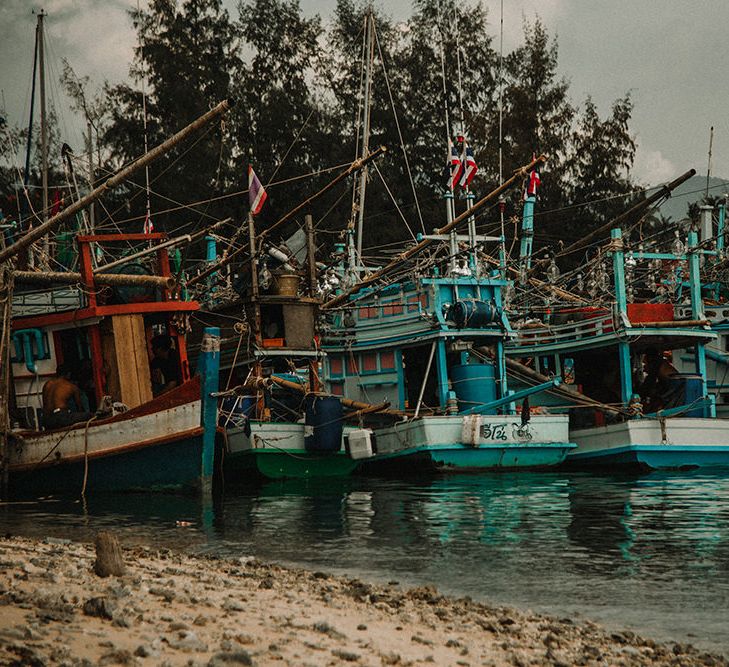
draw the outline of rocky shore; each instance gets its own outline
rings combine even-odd
[[[395,581],[382,587],[354,579],[272,565],[248,557],[234,560],[190,556],[163,550],[134,547],[122,550],[125,572],[122,576],[99,577],[95,572],[95,546],[50,538],[42,542],[19,538],[0,540],[0,665],[210,665],[275,665],[303,667],[317,665],[516,665],[728,665],[724,657],[703,652],[689,645],[657,643],[628,632],[611,633],[592,623],[485,605],[466,598],[449,598],[428,587],[402,589]]]

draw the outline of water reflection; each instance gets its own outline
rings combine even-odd
[[[544,473],[458,476],[410,481],[367,479],[287,481],[253,485],[204,505],[195,498],[135,495],[92,498],[86,503],[54,499],[33,503],[0,506],[0,531],[42,537],[50,535],[90,541],[98,529],[115,528],[126,543],[141,543],[230,556],[249,555],[338,572],[412,584],[434,583],[443,591],[560,613],[581,613],[609,623],[729,652],[722,619],[729,595],[729,479],[718,475],[657,473],[635,477],[614,477],[577,474]]]

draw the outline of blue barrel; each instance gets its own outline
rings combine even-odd
[[[219,411],[218,424],[229,428],[243,426],[254,410],[256,403],[256,396],[232,396],[224,398],[221,403]]]
[[[308,395],[305,400],[305,437],[304,442],[306,450],[312,452],[335,452],[340,450],[343,431],[343,413],[341,401],[335,397],[324,397]]]
[[[478,300],[468,300],[466,301],[457,301],[450,310],[449,315],[458,328],[481,328],[500,321],[500,316],[498,308],[493,304]]]
[[[701,375],[697,374],[675,374],[668,378],[671,388],[671,393],[676,392],[679,397],[676,401],[676,407],[683,405],[689,405],[700,399],[704,396],[703,389],[703,380]],[[705,406],[702,404],[682,414],[681,417],[704,417]]]
[[[449,372],[452,386],[458,399],[459,411],[462,412],[496,400],[497,396],[494,363],[478,363],[476,364],[464,364],[451,366]]]

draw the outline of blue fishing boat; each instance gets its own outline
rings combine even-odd
[[[612,229],[610,240],[592,262],[589,291],[591,305],[583,292],[573,302],[530,311],[531,318],[521,321],[517,337],[509,342],[506,351],[516,376],[532,381],[555,372],[569,377],[568,392],[561,391],[559,400],[546,401],[545,405],[569,402],[556,409],[570,413],[570,436],[578,446],[568,454],[565,464],[576,467],[598,467],[608,469],[684,469],[729,466],[729,423],[716,418],[715,398],[710,391],[707,372],[707,346],[716,344],[717,335],[706,318],[700,265],[714,261],[717,251],[709,249],[692,229],[684,242],[677,233],[669,251],[657,247],[648,253],[641,245],[627,246],[620,227]],[[679,369],[671,364],[671,359],[685,358]]]

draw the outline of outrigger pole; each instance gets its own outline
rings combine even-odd
[[[664,185],[653,194],[598,228],[559,252],[558,256],[565,256],[584,248],[594,239],[603,235],[613,229],[620,227],[629,220],[642,213],[661,198],[670,196],[673,190],[697,173],[695,169],[690,169],[670,183]],[[533,275],[536,270],[547,264],[551,260],[539,259],[529,271],[529,275]]]
[[[57,228],[60,224],[100,198],[103,194],[119,185],[138,171],[164,154],[191,134],[228,111],[235,104],[231,98],[220,103],[212,109],[179,131],[171,137],[109,178],[91,192],[50,219],[37,227],[31,229],[15,243],[0,251],[0,263],[7,261],[39,239]]]
[[[323,309],[336,307],[345,301],[350,295],[382,278],[396,268],[401,267],[402,263],[420,253],[432,243],[434,239],[426,238],[402,253],[401,253],[385,266],[322,305]],[[436,235],[443,235],[455,229],[472,216],[482,207],[506,190],[518,180],[522,179],[526,173],[537,165],[546,161],[546,156],[542,155],[516,170],[510,178],[442,228],[434,230]]]
[[[256,239],[259,244],[268,235],[306,208],[313,202],[351,174],[355,173],[361,169],[368,163],[386,152],[386,146],[381,146],[365,157],[354,161],[344,171],[339,174],[319,191],[287,213],[270,227],[262,231]],[[227,265],[239,255],[248,250],[248,246],[243,246],[188,280],[187,285],[189,287],[205,279],[212,274]]]

